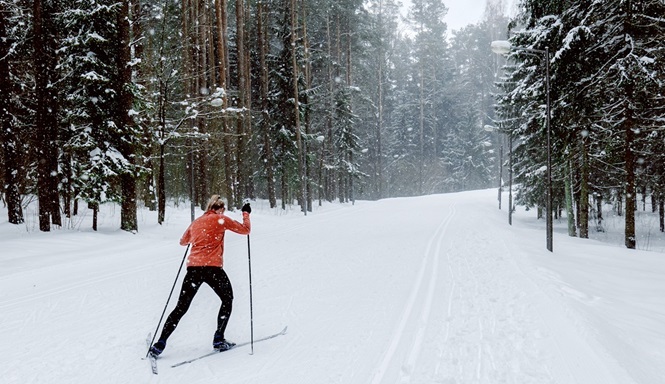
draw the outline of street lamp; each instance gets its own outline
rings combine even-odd
[[[503,187],[502,189],[503,175],[503,138],[498,131],[500,130],[496,127],[491,125],[484,125],[484,130],[488,132],[493,132],[497,131],[498,137],[500,141],[499,150],[499,161],[498,166],[499,164],[498,188],[498,200],[499,210],[502,206],[502,193]]]
[[[550,67],[549,63],[550,59],[549,47],[543,50],[513,46],[509,41],[492,41],[491,48],[494,53],[505,55],[509,53],[513,50],[536,54],[545,58],[546,76],[545,74],[546,90],[546,121],[547,143],[547,178],[546,185],[547,193],[546,202],[547,200],[546,225],[547,249],[553,253],[553,232],[552,209],[552,193],[551,162],[551,127],[550,122],[551,118],[550,97]]]

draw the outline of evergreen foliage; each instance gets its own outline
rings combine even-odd
[[[662,198],[659,168],[664,99],[662,93],[665,82],[665,51],[661,43],[665,33],[665,4],[661,1],[640,0],[592,1],[548,1],[530,0],[524,2],[522,12],[513,25],[525,27],[516,30],[510,41],[514,47],[543,50],[547,47],[552,54],[547,58],[515,48],[508,58],[516,65],[508,69],[505,80],[501,83],[505,94],[498,97],[498,110],[507,132],[519,141],[514,151],[516,180],[519,184],[519,202],[532,206],[544,206],[544,114],[545,108],[544,61],[549,60],[551,69],[552,142],[555,205],[562,206],[568,202],[569,217],[574,212],[570,205],[576,201],[581,237],[588,237],[589,197],[594,196],[596,200],[611,199],[615,204],[617,213],[626,217],[625,243],[628,248],[635,248],[635,213],[638,191],[645,197],[649,193],[657,200]]]
[[[635,208],[637,192],[663,201],[664,49],[663,2],[658,0],[562,1],[524,0],[510,31],[512,45],[552,52],[550,59],[515,50],[509,57],[502,80],[497,81],[500,63],[487,46],[508,34],[500,0],[489,0],[485,21],[451,32],[443,21],[447,11],[443,0],[413,0],[404,25],[398,2],[391,0],[206,1],[46,0],[29,3],[17,0],[1,0],[0,47],[2,190],[12,224],[23,221],[21,203],[35,195],[45,208],[41,230],[48,230],[48,223],[59,225],[58,214],[75,215],[78,200],[95,206],[111,200],[123,205],[123,230],[136,231],[135,213],[138,202],[158,211],[162,223],[167,199],[202,205],[211,193],[222,193],[232,210],[247,198],[264,198],[284,208],[297,202],[306,213],[314,200],[345,201],[446,192],[496,186],[511,155],[520,204],[544,207],[545,123],[544,67],[547,59],[552,69],[551,84],[555,201],[560,208],[568,201],[578,207],[580,236],[585,237],[592,197],[626,204],[627,219]],[[627,245],[634,239],[628,222]]]

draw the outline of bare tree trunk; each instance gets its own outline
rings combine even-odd
[[[353,34],[348,19],[346,19],[345,27],[346,31],[346,84],[348,89],[350,89],[352,85],[352,64],[351,39]],[[348,156],[349,165],[351,168],[347,175],[347,196],[352,203],[355,203],[354,190],[354,165],[353,150],[349,149],[347,156]],[[353,127],[349,126],[350,133],[348,134],[353,135],[352,129]],[[349,104],[349,109],[351,109],[353,104],[351,101]]]
[[[326,136],[324,142],[322,157],[332,165],[334,158],[333,123],[334,113],[334,104],[333,97],[335,89],[335,72],[333,66],[330,62],[327,64],[328,78],[328,93],[326,110],[328,111],[326,115]],[[322,170],[323,178],[324,191],[327,201],[332,201],[335,196],[335,185],[334,172],[330,169],[323,169],[323,161],[320,165]],[[331,29],[331,25],[330,14],[326,18],[326,26],[328,53],[328,57],[333,58],[333,43]]]
[[[296,40],[297,17],[296,0],[291,0],[290,15],[291,13],[291,40],[292,58],[294,110],[295,130],[298,153],[299,196],[299,201],[301,205],[301,209],[305,215],[307,214],[306,203],[306,188],[305,186],[307,182],[304,170],[304,152],[300,128],[300,115],[299,94],[298,79],[299,75],[297,59]]]
[[[237,118],[237,133],[238,137],[237,142],[237,175],[238,185],[236,206],[241,205],[242,199],[248,197],[247,193],[248,185],[248,165],[246,157],[246,133],[249,131],[246,126],[246,115],[245,111],[248,106],[246,103],[246,83],[248,79],[246,75],[245,66],[245,15],[244,0],[236,0],[235,11],[236,9],[236,38],[237,60],[238,86],[238,97],[237,99],[239,112]]]
[[[589,186],[588,184],[589,172],[588,139],[584,137],[581,144],[582,152],[581,183],[580,190],[579,217],[579,234],[580,238],[589,238]]]
[[[267,15],[265,11],[263,2],[259,0],[257,13],[259,50],[260,67],[260,76],[261,112],[262,116],[261,123],[261,129],[263,136],[263,140],[265,161],[264,163],[266,172],[267,182],[268,198],[271,208],[276,207],[276,194],[274,170],[274,162],[268,120],[269,122],[269,115],[268,111],[269,105],[268,95],[269,83],[268,70],[266,61],[268,42],[267,24],[265,24]]]
[[[157,200],[158,222],[161,226],[165,219],[166,200],[165,183],[165,149],[167,142],[166,132],[167,120],[167,114],[166,109],[169,102],[169,82],[163,77],[164,71],[163,63],[160,59],[159,68],[158,88],[157,117],[158,123],[160,128],[158,132],[159,136],[159,169],[157,179]]]
[[[599,232],[604,232],[603,223],[603,209],[602,211],[603,205],[603,198],[601,193],[598,192],[595,194],[596,198],[596,208],[597,212],[596,217],[596,231]]]
[[[665,195],[662,190],[658,192],[658,217],[660,224],[660,230],[661,232],[665,232]]]
[[[36,111],[35,128],[37,148],[37,180],[39,204],[39,225],[41,231],[50,231],[50,224],[61,225],[57,180],[58,164],[57,156],[59,147],[57,143],[58,131],[58,113],[57,98],[53,84],[55,65],[55,47],[52,35],[54,26],[52,20],[53,10],[45,9],[42,0],[35,0],[33,4],[33,14],[34,36],[33,41],[35,69]]]
[[[567,219],[568,228],[568,232],[569,236],[574,237],[577,235],[575,223],[575,217],[573,205],[574,200],[573,185],[573,170],[572,161],[573,160],[569,159],[566,161],[564,182],[565,186],[565,199]]]
[[[144,166],[147,170],[142,182],[143,186],[142,194],[144,203],[149,210],[153,211],[158,210],[158,199],[155,182],[155,167],[153,162],[154,144],[154,128],[149,124],[145,124],[143,130],[143,148]],[[134,0],[131,17],[132,23],[133,59],[139,59],[144,60],[144,33],[143,29],[144,19],[144,9],[141,0]],[[133,75],[134,82],[146,86],[143,60],[140,65],[136,66]]]
[[[218,61],[217,62],[220,87],[224,90],[222,123],[224,159],[225,181],[225,191],[229,207],[235,206],[234,197],[234,189],[233,160],[231,154],[232,147],[230,131],[228,124],[228,116],[226,111],[228,108],[228,88],[227,84],[228,72],[227,37],[226,33],[227,25],[227,4],[226,0],[216,0],[217,42]]]
[[[425,105],[424,86],[424,73],[423,62],[424,58],[420,56],[418,65],[419,87],[419,145],[420,153],[419,166],[418,191],[419,195],[422,195],[424,191],[424,178],[425,156],[425,152],[424,147],[425,143],[424,130],[424,109]],[[421,31],[424,29],[422,21],[419,30]]]
[[[338,176],[336,181],[339,201],[343,203],[347,201],[346,189],[346,172],[343,166],[343,162],[345,154],[338,151],[334,146],[334,141],[333,142],[333,156],[336,156],[337,172]],[[335,84],[341,83],[341,71],[340,69],[342,61],[342,30],[339,12],[335,15],[336,39],[336,62],[337,62],[335,78]],[[336,107],[337,100],[333,100],[333,105]],[[340,85],[336,85],[334,89],[338,87]],[[331,140],[335,139],[331,136]]]
[[[0,63],[0,96],[0,147],[2,150],[3,161],[4,167],[5,201],[7,205],[9,223],[14,224],[19,224],[24,222],[23,214],[19,189],[19,175],[18,148],[17,136],[15,132],[16,128],[13,127],[11,113],[12,113],[11,98],[13,86],[10,77],[8,60],[2,59]],[[10,49],[10,43],[8,39],[0,39],[0,57],[4,58],[8,57]],[[8,25],[7,24],[6,12],[0,12],[0,35],[7,36]]]
[[[98,218],[99,204],[96,202],[92,203],[89,203],[89,208],[93,210],[93,216],[92,227],[93,231],[97,231],[98,227]]]
[[[129,0],[121,1],[117,18],[119,37],[116,64],[120,76],[116,85],[119,98],[119,104],[117,113],[119,131],[131,136],[133,121],[129,113],[133,104],[133,95],[128,86],[132,80],[131,68],[129,64],[131,59],[130,42],[129,7]],[[127,231],[138,231],[137,217],[136,178],[133,168],[122,173],[120,177],[122,193],[121,214],[121,229]],[[133,160],[134,156],[133,139],[119,140],[122,144],[118,147],[121,153],[133,166],[135,160]]]
[[[310,47],[309,38],[307,30],[307,7],[304,0],[302,6],[303,13],[302,15],[303,35],[304,43],[305,77],[306,89],[309,91],[312,87],[312,80],[310,54]],[[312,200],[311,179],[311,167],[307,160],[308,145],[307,147],[308,140],[304,140],[303,144],[305,155],[304,160],[306,187],[305,193],[306,197],[307,211],[312,212],[313,206]],[[305,134],[308,138],[311,130],[310,98],[306,93],[305,105],[306,103],[305,116]]]
[[[383,106],[383,69],[385,57],[384,58],[383,43],[379,41],[377,80],[377,107],[378,111],[377,118],[376,135],[375,133],[376,146],[375,153],[376,151],[374,169],[375,167],[375,198],[379,200],[382,196],[382,137],[384,113]],[[383,18],[383,0],[379,0],[379,5],[378,24],[381,36],[384,31]]]
[[[252,11],[250,2],[246,2],[244,15],[245,23],[245,38],[244,63],[243,67],[245,74],[245,99],[244,103],[246,107],[243,116],[245,120],[245,148],[244,152],[246,161],[246,189],[245,193],[247,198],[255,198],[254,183],[254,177],[256,166],[252,155],[250,149],[253,145],[253,141],[254,137],[253,132],[252,94],[251,58],[251,39],[249,27],[249,20],[251,19]]]
[[[625,187],[626,205],[625,228],[625,244],[628,249],[636,249],[635,215],[636,207],[634,157],[632,147],[634,139],[634,124],[633,119],[629,118],[624,121],[625,139],[625,164],[626,176]]]
[[[190,98],[195,97],[198,91],[195,88],[195,83],[194,79],[195,73],[194,69],[195,63],[191,27],[195,22],[193,7],[192,2],[197,0],[182,0],[181,11],[183,47],[183,87],[186,98]],[[190,212],[190,217],[193,222],[195,216],[195,209],[197,197],[194,192],[195,187],[194,156],[194,140],[190,137],[188,141],[189,152],[185,157],[187,173],[187,178],[189,182]],[[190,132],[192,131],[195,124],[192,119],[188,119]]]
[[[198,97],[205,97],[209,91],[209,85],[207,81],[207,48],[208,44],[207,40],[209,25],[207,15],[208,14],[204,0],[199,0],[196,2],[195,15],[195,20],[197,20],[197,29],[195,32],[195,42],[196,82],[196,93]],[[196,191],[197,201],[202,210],[205,210],[207,201],[209,196],[208,189],[208,149],[209,145],[207,140],[200,140],[197,144],[197,176]],[[197,119],[198,134],[203,135],[207,134],[207,119],[200,115]]]
[[[165,160],[164,155],[165,149],[165,145],[162,141],[159,146],[159,170],[157,183],[158,205],[158,224],[162,224],[165,219],[166,198],[165,187]]]

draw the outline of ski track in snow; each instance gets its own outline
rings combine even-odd
[[[598,339],[592,323],[569,304],[571,300],[587,311],[606,300],[572,284],[538,260],[557,256],[544,251],[544,232],[523,226],[507,227],[505,213],[489,207],[492,190],[467,193],[365,202],[331,208],[304,216],[255,209],[251,239],[254,304],[254,333],[257,338],[289,326],[286,335],[257,344],[251,357],[248,346],[173,369],[170,365],[208,352],[219,302],[210,290],[202,287],[159,360],[159,376],[152,375],[145,357],[145,334],[154,330],[184,250],[176,241],[190,220],[188,211],[174,212],[169,225],[134,235],[85,234],[76,248],[76,237],[39,236],[29,258],[14,257],[0,277],[0,355],[9,357],[3,383],[156,383],[313,384],[656,384],[634,379]],[[226,267],[234,286],[234,311],[226,336],[239,343],[249,339],[249,320],[246,237],[227,233],[225,252]],[[17,254],[33,242],[29,237],[8,240],[8,249]],[[656,377],[659,368],[642,376]],[[174,308],[177,289],[168,308]],[[38,258],[43,247],[43,264]]]
[[[400,366],[393,361],[399,357],[396,353],[400,344],[408,344],[410,340],[403,340],[406,327],[411,317],[415,316],[414,311],[417,301],[421,299],[421,291],[425,282],[425,277],[429,264],[433,264],[430,268],[429,282],[426,296],[421,304],[421,316],[414,319],[418,331],[410,349],[407,359],[402,368],[400,382],[405,383],[410,382],[410,372],[415,364],[422,347],[426,327],[431,309],[438,273],[438,258],[443,235],[454,214],[454,209],[450,209],[445,217],[428,242],[418,275],[415,280],[411,293],[402,314],[402,318],[392,337],[392,341],[371,383],[376,384],[382,383],[390,366]],[[436,242],[436,249],[432,252],[432,245]]]

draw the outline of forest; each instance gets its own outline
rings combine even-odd
[[[0,0],[0,130],[2,195],[10,224],[23,223],[23,207],[35,198],[39,203],[39,227],[42,232],[63,224],[63,217],[75,216],[81,203],[93,209],[111,201],[121,206],[121,230],[138,231],[136,213],[139,206],[158,211],[158,222],[163,222],[168,200],[202,207],[213,192],[223,196],[232,210],[248,199],[265,199],[281,210],[295,204],[307,215],[315,204],[450,192],[493,187],[510,190],[509,212],[515,203],[544,210],[546,192],[545,169],[551,172],[554,215],[568,218],[570,236],[588,237],[589,222],[602,231],[602,205],[610,202],[626,219],[626,247],[635,248],[634,218],[639,196],[660,210],[663,232],[663,160],[665,116],[663,85],[665,78],[665,3],[661,0],[554,1],[520,0],[509,18],[503,0],[487,0],[484,20],[453,32],[446,27],[446,0],[412,0],[406,8],[398,0]],[[515,48],[506,57],[493,54],[489,45],[496,40],[508,40],[512,46],[552,53],[546,57]],[[547,166],[546,149],[552,152],[551,167]],[[545,140],[549,128],[552,142]]]

